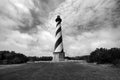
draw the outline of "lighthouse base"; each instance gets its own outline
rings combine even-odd
[[[53,52],[54,57],[53,55],[53,61],[56,62],[64,61],[65,59],[65,53],[63,52]]]

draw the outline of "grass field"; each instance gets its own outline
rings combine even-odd
[[[87,64],[82,64],[79,62],[74,62],[76,63],[71,62],[67,63],[68,62],[64,63],[30,63],[19,65],[8,65],[7,67],[5,66],[0,66],[0,80],[120,80],[120,69],[108,67],[102,66],[98,66]]]

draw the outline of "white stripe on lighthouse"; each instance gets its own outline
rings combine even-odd
[[[56,32],[61,26],[61,24],[57,25],[56,26]]]
[[[63,46],[62,42],[55,50],[54,52],[62,52]]]
[[[57,41],[60,37],[61,37],[62,33],[61,32],[57,34],[56,37],[56,43]]]

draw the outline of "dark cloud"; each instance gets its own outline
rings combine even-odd
[[[120,0],[116,0],[116,5],[113,9],[112,12],[112,20],[113,28],[115,28],[120,27]]]
[[[57,4],[53,1],[55,0],[49,1],[51,0],[39,0],[35,1],[37,0],[32,0],[34,4],[34,7],[31,9],[29,9],[31,15],[27,18],[22,17],[24,18],[20,21],[24,24],[23,26],[19,26],[19,28],[20,32],[25,33],[37,32],[38,29],[37,28],[38,25],[43,25],[47,19],[49,14],[49,11],[50,13],[53,9],[54,8],[55,10],[56,6],[53,5]],[[55,1],[60,4],[63,0],[61,1]]]
[[[37,32],[38,29],[37,28],[38,25],[43,25],[44,23],[43,17],[42,19],[39,14],[39,12],[38,14],[35,10],[31,9],[30,12],[30,14],[32,15],[28,16],[32,18],[24,18],[20,21],[23,23],[23,26],[19,26],[19,29],[18,30],[23,33],[30,33]]]

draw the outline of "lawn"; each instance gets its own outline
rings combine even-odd
[[[21,65],[17,65],[17,66],[12,65],[12,67],[9,67],[9,66],[5,68],[2,67],[4,66],[0,66],[0,80],[120,80],[120,69],[108,67],[103,67],[97,66],[86,64],[82,64],[79,62],[66,62],[62,63],[29,63]]]

